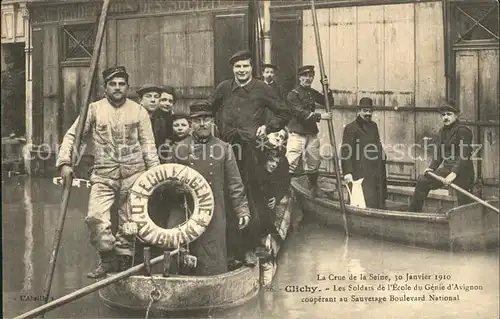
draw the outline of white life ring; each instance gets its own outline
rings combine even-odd
[[[131,220],[137,224],[138,231],[137,236],[144,242],[151,245],[165,249],[178,247],[190,243],[200,236],[206,229],[212,218],[214,207],[214,197],[210,185],[200,173],[190,167],[179,164],[162,164],[151,169],[143,173],[135,182],[130,191],[129,199]],[[148,212],[148,204],[149,198],[156,188],[171,181],[180,182],[188,189],[193,199],[194,208],[192,213],[188,220],[181,224],[171,229],[164,229],[155,224],[151,219]]]

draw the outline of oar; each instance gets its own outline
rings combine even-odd
[[[493,206],[487,202],[477,197],[469,192],[458,186],[450,182],[449,186],[456,190],[477,202],[490,209],[496,212],[496,213],[500,213],[499,209]],[[439,181],[444,184],[446,184],[444,178],[432,172],[428,171],[425,174]]]
[[[112,284],[118,281],[131,276],[145,268],[145,264],[143,263],[104,279],[59,298],[48,303],[16,317],[13,319],[19,319],[34,318],[39,315],[43,314],[78,299]],[[157,264],[163,261],[165,257],[164,254],[150,260],[150,266]],[[173,256],[180,251],[177,249],[169,252],[170,256]]]
[[[98,61],[105,27],[108,8],[110,0],[104,0],[103,4],[97,32],[95,45],[93,50],[86,89],[86,90],[77,125],[74,144],[72,151],[72,166],[76,163],[76,159],[80,150],[81,141],[88,110],[88,106],[90,99]],[[49,300],[51,287],[53,279],[60,242],[65,221],[72,183],[72,178],[71,176],[68,181],[65,181],[60,209],[60,214],[57,227],[54,236],[53,246],[50,257],[49,270],[45,279],[44,288],[44,304]]]
[[[311,4],[313,21],[319,65],[320,69],[320,74],[322,81],[323,86],[323,90],[325,97],[325,104],[326,112],[330,112],[329,98],[328,89],[328,84],[324,82],[327,78],[325,74],[325,70],[323,58],[322,53],[321,44],[318,25],[316,12],[315,7],[315,1],[311,0]],[[346,208],[344,200],[343,195],[341,180],[340,167],[339,168],[337,149],[335,136],[333,127],[332,120],[328,120],[327,123],[330,136],[331,136],[333,149],[333,162],[336,175],[337,185],[339,185],[338,189],[340,206],[343,215],[344,227],[346,235],[349,235],[348,231],[346,215]]]

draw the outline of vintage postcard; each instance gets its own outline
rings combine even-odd
[[[386,318],[500,319],[499,222],[500,162],[499,3],[495,0],[9,0],[1,2],[2,236],[3,318],[319,318]]]

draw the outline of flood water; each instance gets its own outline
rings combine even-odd
[[[279,268],[271,288],[261,292],[257,298],[242,306],[228,311],[210,313],[210,318],[308,318],[468,318],[499,318],[499,251],[455,253],[407,247],[366,238],[352,237],[347,240],[342,233],[312,223],[292,232],[281,252]],[[47,179],[28,179],[24,177],[14,177],[2,181],[3,318],[11,318],[41,305],[41,301],[31,300],[42,295],[43,283],[48,268],[49,256],[59,215],[61,188]],[[56,298],[93,283],[84,276],[95,264],[97,255],[89,244],[87,229],[84,223],[89,189],[73,187],[51,294]],[[128,315],[106,307],[101,302],[96,292],[85,297],[47,313],[44,318],[144,318],[144,314]],[[417,283],[423,290],[408,290],[386,291],[395,283],[396,275],[404,276],[400,286],[414,288]],[[308,287],[318,287],[315,292],[292,292]],[[422,279],[411,280],[405,284],[406,275],[422,276]],[[403,301],[407,298],[425,296],[425,301]],[[431,294],[437,298],[453,300],[429,301]],[[349,280],[349,275],[357,276],[357,281]],[[362,297],[372,297],[367,301],[358,301]],[[204,318],[207,314],[199,314],[195,317]]]

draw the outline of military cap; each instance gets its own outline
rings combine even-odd
[[[359,109],[365,108],[372,109],[373,109],[373,100],[371,98],[367,97],[362,97],[364,98],[361,98],[357,107]]]
[[[160,93],[161,91],[160,87],[157,86],[153,84],[144,84],[136,91],[139,97],[141,97],[145,94],[151,92],[155,92]]]
[[[247,60],[252,58],[252,54],[250,51],[246,50],[242,50],[235,53],[231,56],[229,60],[229,64],[233,65],[235,63],[242,60]]]
[[[187,112],[181,111],[177,111],[172,114],[172,120],[174,121],[178,119],[188,119],[190,116],[191,115]]]
[[[178,99],[177,98],[174,87],[170,86],[160,86],[160,92],[158,93],[167,93],[172,95],[174,100],[174,101]]]
[[[190,118],[192,118],[202,116],[213,116],[211,105],[208,101],[201,100],[203,101],[197,101],[191,104],[190,107]]]
[[[446,103],[439,107],[439,112],[443,113],[444,112],[452,112],[456,114],[460,113],[460,112],[457,108],[450,104]]]
[[[128,81],[129,76],[124,66],[116,66],[104,70],[102,73],[103,79],[105,83],[111,79],[112,78],[118,76],[123,77]]]
[[[315,73],[314,66],[312,65],[305,65],[298,68],[298,75],[301,75],[309,72],[314,73]]]
[[[271,68],[275,70],[278,70],[278,67],[277,66],[273,64],[267,63],[268,64],[264,64],[262,67],[263,71],[266,68]]]

